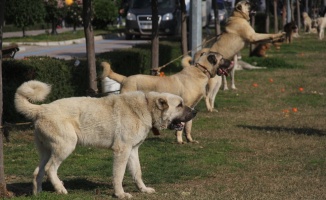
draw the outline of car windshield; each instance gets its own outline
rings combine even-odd
[[[151,0],[134,0],[132,3],[131,8],[138,9],[142,9],[151,8]],[[175,5],[175,0],[158,0],[158,9],[173,8]]]

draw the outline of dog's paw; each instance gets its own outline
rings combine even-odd
[[[155,189],[150,187],[145,187],[147,188],[141,188],[141,192],[147,193],[152,194],[150,193],[155,193]]]
[[[132,195],[128,193],[122,193],[118,194],[114,194],[117,198],[121,199],[128,198],[132,198]]]

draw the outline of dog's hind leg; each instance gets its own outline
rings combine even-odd
[[[222,84],[222,78],[221,76],[217,76],[212,79],[211,78],[207,89],[205,100],[206,106],[206,107],[209,112],[213,112],[213,111],[217,112],[218,111],[214,109],[214,105],[216,96]]]
[[[222,75],[223,81],[223,90],[228,90],[229,89],[227,84],[227,80],[225,75]]]
[[[234,57],[234,66],[231,71],[231,89],[237,89],[235,85],[235,72],[236,68],[238,65],[238,56],[237,53]]]
[[[42,182],[45,172],[45,166],[48,161],[50,157],[50,151],[47,149],[36,139],[36,142],[40,156],[40,162],[38,168],[37,166],[33,174],[34,175],[33,184],[33,194],[35,195],[40,192],[42,191]]]
[[[133,179],[135,182],[138,188],[141,192],[148,193],[153,193],[156,191],[152,188],[148,187],[146,187],[142,179],[142,175],[141,168],[139,160],[138,149],[140,145],[132,148],[131,153],[127,165],[131,175],[132,175]]]
[[[44,126],[48,127],[41,130],[46,130],[42,136],[43,137],[43,141],[47,147],[51,149],[51,154],[49,160],[45,166],[45,171],[48,176],[48,178],[52,184],[57,193],[62,194],[66,194],[68,193],[62,182],[57,175],[57,171],[61,164],[74,150],[76,146],[77,142],[77,135],[73,127],[65,122],[59,122],[53,123],[43,123]],[[48,124],[56,124],[52,126],[52,127]],[[48,137],[45,142],[44,138]]]
[[[62,143],[62,146],[61,144],[55,147],[56,149],[60,149],[59,152],[55,150],[53,151],[49,160],[45,167],[45,170],[48,176],[48,177],[52,184],[56,192],[60,194],[66,194],[68,193],[62,182],[59,178],[57,174],[58,169],[60,166],[63,160],[64,160],[72,153],[75,148],[76,144]]]

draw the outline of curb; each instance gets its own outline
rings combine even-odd
[[[81,39],[68,40],[64,41],[50,42],[19,42],[15,43],[18,45],[38,46],[62,46],[76,44],[85,43],[85,38],[79,38]],[[106,39],[118,39],[124,37],[124,33],[115,33],[117,34],[112,34],[96,36],[94,37],[94,41],[96,41]],[[8,45],[13,44],[10,42],[4,42],[3,45]],[[21,48],[20,46],[19,48]]]

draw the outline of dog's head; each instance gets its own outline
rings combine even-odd
[[[169,129],[179,130],[178,131],[182,130],[184,126],[183,123],[188,121],[194,118],[196,114],[195,110],[185,105],[181,97],[173,94],[167,93],[150,92],[146,94],[146,97],[149,110],[152,116],[152,126],[159,130],[170,128]]]
[[[203,52],[198,59],[196,63],[197,67],[198,67],[202,68],[205,73],[209,78],[213,78],[214,77],[217,75],[228,75],[229,71],[231,71],[231,70],[233,66],[231,61],[223,58],[224,57],[220,54],[215,52]]]
[[[307,12],[303,12],[302,15],[304,19],[309,17],[308,13]]]
[[[248,19],[249,21],[250,15],[251,15],[255,13],[255,11],[253,10],[251,10],[251,5],[249,1],[247,0],[243,0],[239,2],[238,2],[235,7],[235,12],[238,12],[242,14],[242,15],[246,15],[244,17]]]

